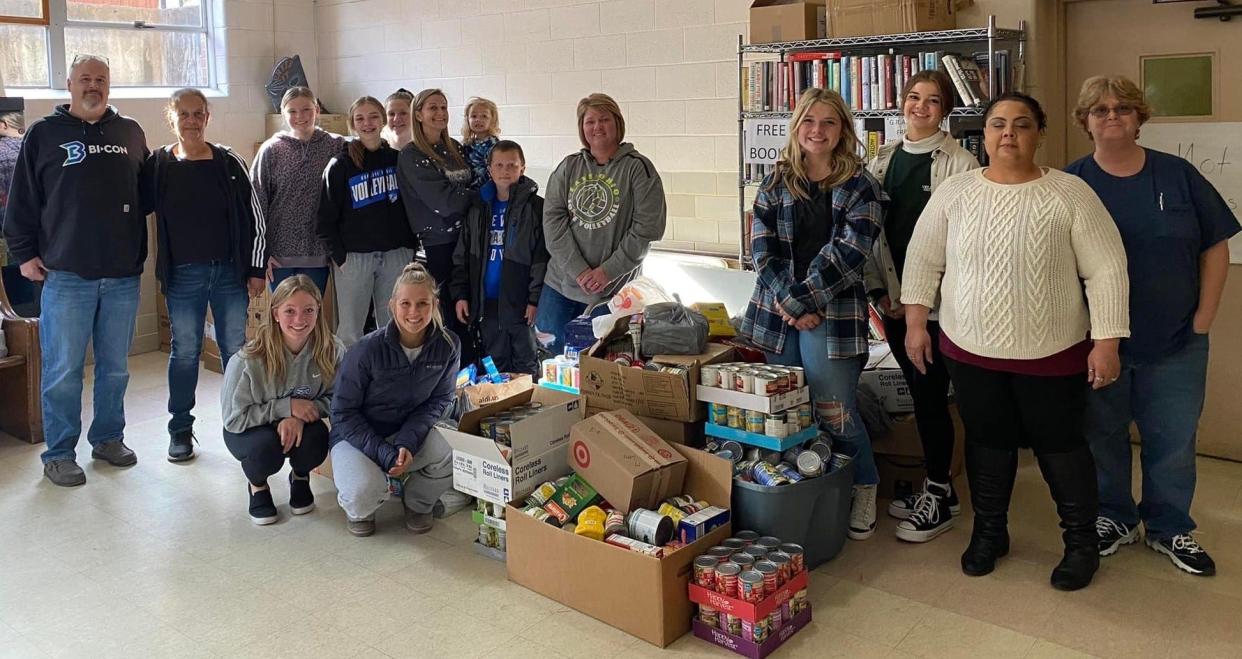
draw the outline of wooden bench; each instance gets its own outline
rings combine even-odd
[[[37,319],[20,317],[13,309],[0,279],[0,325],[3,329],[9,355],[0,359],[0,430],[31,443],[40,443],[44,441],[40,396],[41,381],[40,377],[41,353]]]

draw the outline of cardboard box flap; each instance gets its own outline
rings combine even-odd
[[[713,505],[731,509],[731,491],[733,479],[733,465],[731,461],[703,451],[680,445],[672,445],[685,459],[688,464],[683,488],[685,492],[700,500],[704,500]]]
[[[595,432],[601,429],[606,429],[620,437],[625,438],[634,458],[639,463],[630,463],[628,455],[626,462],[643,469],[658,469],[663,466],[677,462],[676,456],[666,454],[668,445],[661,440],[655,443],[649,442],[652,437],[659,439],[657,435],[642,424],[635,415],[626,410],[620,410],[610,413],[606,413],[593,417],[601,428],[588,426],[588,430]]]
[[[787,5],[802,4],[823,5],[827,0],[754,0],[751,5],[751,8],[772,7]]]
[[[696,355],[655,355],[650,360],[662,364],[692,366],[696,363],[700,365],[713,363],[726,353],[733,349],[730,346],[709,342],[704,349],[703,353]]]

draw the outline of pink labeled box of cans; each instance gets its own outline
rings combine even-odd
[[[695,559],[689,591],[689,599],[700,606],[693,624],[696,636],[755,659],[766,656],[810,620],[811,615],[807,592],[809,577],[804,564],[802,547],[750,531],[741,531]]]

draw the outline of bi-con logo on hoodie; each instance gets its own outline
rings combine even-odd
[[[101,145],[97,144],[87,145],[80,141],[74,141],[58,145],[66,151],[66,158],[61,167],[66,167],[79,164],[85,160],[88,155],[93,155],[102,153],[109,154],[128,155],[127,147],[119,145],[105,144]]]
[[[569,211],[577,223],[585,229],[592,230],[607,226],[618,214],[620,202],[620,189],[612,178],[603,173],[587,174],[574,181],[570,187],[567,203]]]
[[[350,189],[352,208],[357,209],[384,201],[395,203],[398,197],[398,191],[396,173],[396,166],[359,173],[348,180]]]

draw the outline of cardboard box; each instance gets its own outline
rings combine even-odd
[[[507,507],[508,576],[510,580],[659,647],[666,646],[690,631],[694,608],[687,596],[692,560],[730,535],[731,524],[718,528],[699,541],[658,559],[570,533],[520,513],[520,500]],[[683,492],[716,506],[729,507],[731,498],[732,464],[726,460],[688,447],[672,446],[687,461]]]
[[[901,414],[913,412],[914,405],[909,386],[900,368],[880,368],[863,371],[860,378],[860,386],[867,388],[881,403],[884,409],[891,414]]]
[[[643,416],[635,415],[639,421],[667,442],[701,449],[704,443],[703,423],[694,422],[682,422]],[[584,418],[592,416],[607,411],[602,409],[584,406],[585,411]]]
[[[704,353],[697,355],[658,355],[651,358],[652,362],[685,367],[688,371],[683,374],[666,373],[628,367],[605,359],[605,342],[599,342],[580,358],[580,390],[586,404],[590,407],[606,410],[625,409],[637,415],[684,422],[702,421],[704,417],[704,409],[698,403],[696,392],[700,365],[733,360],[733,350],[728,346],[709,342]]]
[[[349,136],[346,115],[341,114],[321,113],[317,121],[317,126],[328,132],[344,136]],[[266,133],[269,137],[287,128],[283,115],[271,113],[266,115],[265,125]]]
[[[828,0],[828,34],[833,38],[948,30],[956,28],[956,14],[954,10],[954,0]]]
[[[501,505],[526,496],[540,484],[569,473],[570,469],[566,451],[571,429],[581,418],[580,401],[575,397],[541,387],[534,387],[463,415],[456,430],[437,426],[431,432],[440,434],[454,450],[454,488],[466,494]],[[545,405],[539,414],[513,423],[510,428],[511,448],[476,435],[480,420],[533,400]]]
[[[710,627],[698,619],[693,622],[693,629],[695,636],[725,649],[752,659],[763,659],[773,653],[790,638],[808,624],[811,619],[811,608],[809,604],[807,608],[787,622],[769,636],[761,645],[742,637],[729,635],[726,630]]]
[[[894,425],[887,434],[872,437],[872,446],[880,479],[877,496],[884,499],[898,498],[921,489],[926,475],[926,463],[914,416],[910,414],[894,419]],[[965,435],[956,405],[950,404],[949,410],[955,429],[954,453],[950,465],[951,477],[955,478],[963,473]]]
[[[570,467],[587,481],[616,509],[626,513],[636,508],[656,509],[663,500],[683,493],[687,463],[674,448],[645,426],[627,409],[599,413],[577,423],[572,427],[567,453]]]
[[[750,7],[750,44],[806,40],[823,38],[828,35],[827,13],[825,0],[755,0]]]
[[[689,583],[689,598],[692,602],[709,606],[716,609],[720,612],[751,621],[767,617],[772,611],[793,599],[797,592],[808,587],[810,575],[804,570],[795,575],[787,582],[778,588],[776,592],[756,603],[729,596],[693,583]]]
[[[724,389],[717,387],[709,387],[699,384],[696,389],[697,398],[701,402],[717,403],[749,410],[760,411],[766,413],[775,413],[810,402],[809,387],[804,387],[788,392],[771,396],[767,396]]]

